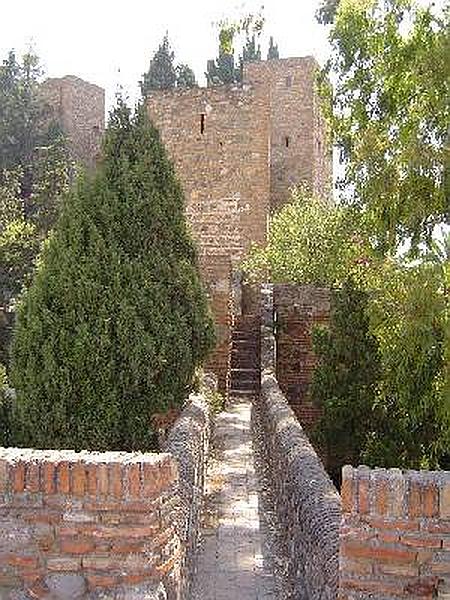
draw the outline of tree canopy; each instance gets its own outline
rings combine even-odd
[[[329,21],[333,23],[330,34],[331,56],[322,74],[322,92],[331,130],[344,167],[344,175],[339,185],[345,199],[365,212],[371,222],[379,249],[394,252],[404,241],[410,241],[415,249],[422,242],[430,243],[435,225],[450,221],[450,197],[445,191],[445,164],[448,159],[448,141],[450,68],[448,58],[450,49],[448,33],[450,9],[438,14],[433,7],[421,8],[412,0],[372,0],[363,2],[358,0],[342,0],[338,2],[326,2],[323,7]]]
[[[335,305],[329,331],[317,335],[316,350],[320,358],[313,387],[316,400],[324,406],[324,417],[319,426],[318,438],[339,459],[348,460],[362,461],[373,466],[400,466],[408,468],[433,468],[444,465],[450,444],[450,406],[449,400],[450,304],[448,299],[450,259],[446,243],[412,261],[406,256],[395,257],[385,256],[376,250],[371,230],[362,214],[354,207],[330,204],[297,191],[290,203],[272,217],[266,247],[254,247],[243,267],[250,279],[284,283],[311,284],[333,288]],[[368,411],[370,418],[352,420],[348,415]]]
[[[110,118],[103,149],[104,158],[95,175],[81,177],[76,186],[65,198],[61,216],[43,252],[36,275],[19,308],[13,347],[12,381],[17,392],[15,443],[26,446],[82,449],[149,450],[156,442],[150,419],[153,413],[180,406],[188,393],[195,367],[205,358],[213,343],[213,329],[198,271],[195,247],[185,221],[183,193],[155,129],[142,105],[134,114],[120,101]]]
[[[157,90],[172,89],[176,87],[187,88],[197,86],[194,71],[186,64],[175,65],[175,54],[171,48],[167,33],[166,34],[150,62],[147,72],[143,74],[143,78],[140,82],[140,86],[142,94],[145,98],[152,90]]]

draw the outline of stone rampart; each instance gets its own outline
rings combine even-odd
[[[159,600],[182,600],[189,585],[190,557],[195,545],[203,487],[203,476],[209,437],[209,414],[207,402],[201,395],[192,396],[169,436],[166,452],[149,454],[116,452],[100,453],[4,448],[0,449],[0,598],[20,599],[43,598],[55,600],[145,598]]]
[[[312,336],[313,328],[318,325],[325,325],[329,322],[330,310],[330,290],[309,285],[277,284],[274,288],[274,306],[276,314],[276,338],[277,348],[276,369],[277,379],[282,390],[303,426],[308,429],[316,423],[321,414],[321,409],[312,402],[310,396],[310,385],[317,360],[313,349]]]
[[[450,472],[412,471],[402,471],[398,469],[370,469],[366,467],[355,468],[348,466],[343,469],[342,499],[343,507],[343,520],[340,535],[340,600],[385,600],[389,598],[406,598],[413,600],[450,597]]]
[[[261,342],[262,368],[262,379],[260,405],[275,492],[278,519],[285,534],[285,545],[287,564],[287,582],[286,597],[311,600],[318,599],[324,600],[336,598],[338,585],[338,551],[341,508],[340,497],[277,382],[274,371],[273,300],[271,286],[264,286],[263,293]]]

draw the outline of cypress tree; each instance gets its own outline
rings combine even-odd
[[[176,86],[177,78],[176,69],[174,63],[174,53],[171,49],[168,37],[166,33],[158,49],[155,53],[150,63],[148,71],[143,74],[143,79],[140,83],[141,91],[144,97],[148,95],[153,90],[171,89]]]
[[[183,194],[156,130],[150,122],[142,105],[133,113],[120,101],[112,113],[104,142],[103,161],[93,177],[82,176],[65,200],[57,226],[44,250],[35,279],[20,305],[14,341],[12,379],[18,396],[14,430],[15,443],[26,446],[102,450],[147,450],[155,447],[157,437],[151,430],[151,414],[181,405],[189,390],[195,368],[205,358],[213,343],[213,331],[206,298],[199,278],[195,248],[185,222]]]
[[[332,310],[329,329],[315,329],[313,337],[314,349],[318,358],[318,364],[314,373],[311,389],[312,398],[323,408],[323,415],[314,434],[315,439],[321,447],[327,451],[330,471],[335,481],[339,480],[341,468],[345,463],[359,464],[374,424],[374,406],[381,367],[377,340],[369,331],[369,319],[366,311],[367,303],[367,293],[357,288],[350,278],[344,282],[342,289],[334,291]]]

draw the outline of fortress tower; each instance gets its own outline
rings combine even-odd
[[[104,130],[105,118],[105,92],[101,87],[87,82],[77,77],[69,75],[61,78],[49,78],[41,85],[41,94],[51,109],[53,117],[60,125],[67,137],[72,155],[74,160],[89,168],[94,166],[100,153],[101,141]]]
[[[312,57],[306,57],[246,63],[242,85],[152,92],[147,101],[149,116],[159,130],[185,191],[188,217],[198,244],[203,277],[208,289],[216,324],[218,343],[211,367],[218,373],[220,385],[224,389],[228,369],[233,293],[233,275],[252,243],[262,244],[266,241],[268,219],[271,212],[288,200],[290,187],[304,183],[316,193],[324,195],[331,182],[331,154],[327,148],[314,81],[318,65]]]

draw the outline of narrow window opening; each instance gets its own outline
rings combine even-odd
[[[292,76],[290,75],[288,76],[287,76],[285,80],[286,86],[287,87],[291,87],[292,85]]]
[[[286,136],[285,139],[285,145],[287,149],[289,146],[290,140],[288,136]]]
[[[200,126],[200,130],[201,134],[204,134],[205,128],[205,114],[201,114]]]

